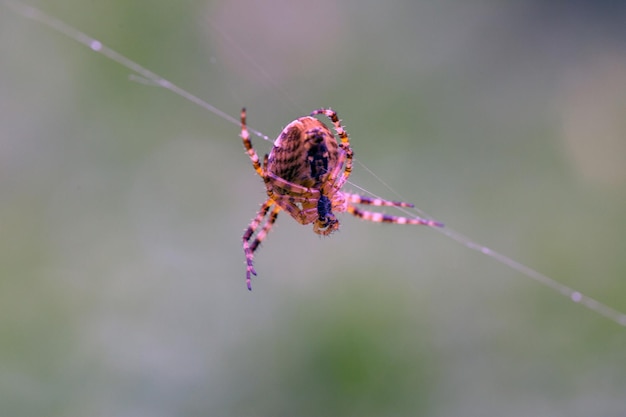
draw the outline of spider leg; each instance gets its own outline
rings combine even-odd
[[[268,185],[274,188],[279,188],[293,195],[300,196],[307,198],[319,198],[320,194],[319,190],[305,187],[288,181],[282,178],[271,172],[267,171],[266,176],[268,179]]]
[[[307,223],[302,211],[294,202],[290,201],[290,197],[280,195],[276,195],[272,198],[275,198],[276,204],[286,211],[297,221],[302,224],[307,224]]]
[[[257,250],[259,246],[264,240],[276,221],[278,215],[282,208],[276,204],[270,212],[269,217],[267,221],[261,230],[260,230],[252,244],[250,246],[250,250],[253,254]]]
[[[254,252],[260,243],[258,235],[251,246],[249,242],[253,235],[264,219],[273,203],[274,203],[270,198],[263,203],[261,208],[244,233],[242,238],[243,242],[243,248],[246,260],[246,283],[249,290],[251,290],[251,275],[256,275],[253,265]],[[267,235],[267,224],[261,231],[265,230],[263,238]],[[273,217],[272,223],[276,220],[277,212]]]
[[[335,130],[341,141],[340,146],[345,152],[345,168],[341,178],[337,181],[336,190],[340,189],[348,179],[352,172],[353,160],[353,152],[350,146],[349,138],[338,117],[336,112],[331,109],[326,109],[322,108],[316,110],[311,113],[311,117],[318,114],[323,114],[329,118],[330,118],[334,126]],[[342,163],[337,165],[343,165],[343,160]]]
[[[369,205],[376,206],[386,206],[403,207],[407,207],[411,208],[415,206],[410,203],[394,201],[385,200],[378,198],[372,198],[350,193],[343,193],[345,199],[348,203]]]
[[[271,199],[284,210],[288,212],[295,220],[304,225],[311,223],[317,218],[317,204],[321,194],[320,190],[306,187],[288,181],[265,169],[265,174],[264,179],[266,186],[267,195]],[[267,155],[264,161],[264,166],[267,166]],[[314,206],[315,210],[310,209]]]
[[[245,149],[252,162],[253,166],[255,170],[259,176],[264,177],[264,171],[259,161],[259,157],[253,147],[249,137],[249,132],[247,128],[246,119],[246,109],[242,107],[241,114],[241,135]]]
[[[443,223],[431,220],[419,218],[412,218],[389,215],[381,213],[361,210],[349,203],[346,208],[347,212],[355,216],[368,221],[386,223],[404,224],[421,225],[436,227],[444,227]]]
[[[343,176],[338,180],[339,175],[344,166],[346,159],[346,153],[341,147],[338,151],[339,155],[336,163],[332,171],[330,171],[329,175],[322,187],[322,194],[327,195],[332,195],[338,192],[341,188],[347,179]]]
[[[344,186],[348,179],[351,173],[352,169],[353,154],[352,150],[349,146],[348,148],[341,148],[345,151],[340,153],[340,157],[339,159],[342,163],[345,158],[345,166],[344,170],[342,174],[335,183],[334,188],[338,191]]]
[[[259,246],[264,240],[268,234],[271,230],[277,219],[278,215],[281,210],[280,206],[275,205],[269,214],[269,218],[261,230],[260,230],[255,239],[249,248],[252,256]],[[249,290],[251,291],[251,286],[250,275],[247,271],[246,279],[246,283]],[[256,276],[256,273],[253,268],[252,271]]]
[[[330,118],[333,123],[335,129],[341,140],[341,144],[349,148],[349,140],[348,136],[339,119],[338,118],[337,113],[333,110],[329,108],[321,108],[313,111],[310,115],[312,116],[320,114],[323,114],[329,118]]]
[[[317,199],[310,199],[303,197],[294,197],[289,195],[273,194],[271,197],[280,208],[286,211],[299,223],[305,225],[310,223],[317,218],[317,209],[311,209],[308,207],[317,207]],[[295,204],[300,203],[303,207],[301,208]]]

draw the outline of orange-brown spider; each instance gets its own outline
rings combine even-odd
[[[322,235],[328,235],[339,228],[339,222],[333,212],[347,212],[368,221],[443,227],[442,223],[426,219],[401,217],[361,210],[355,204],[378,206],[413,207],[410,203],[383,200],[341,191],[352,171],[353,152],[350,146],[349,139],[337,116],[336,112],[330,109],[319,109],[312,112],[310,116],[301,117],[288,124],[277,138],[269,155],[265,155],[262,166],[257,154],[252,145],[246,123],[246,108],[241,110],[241,135],[243,143],[255,170],[264,181],[268,197],[255,217],[249,225],[243,236],[243,247],[247,264],[246,279],[247,287],[251,291],[251,275],[257,275],[253,265],[254,253],[270,231],[280,211],[285,210],[297,221],[303,225],[313,223],[313,232]],[[339,143],[327,126],[313,116],[321,114],[329,117],[340,140]],[[269,214],[269,216],[251,244],[252,237]]]

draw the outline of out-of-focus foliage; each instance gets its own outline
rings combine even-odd
[[[238,127],[162,89],[128,80],[129,71],[67,38],[14,13],[0,1],[0,414],[10,416],[56,415],[123,416],[350,416],[614,416],[626,414],[626,330],[494,261],[426,228],[369,224],[343,215],[341,232],[323,240],[283,214],[258,255],[252,294],[245,289],[241,235],[265,194],[242,148]],[[54,0],[30,2],[235,116],[246,105],[251,126],[274,138],[290,120],[323,106],[335,107],[348,129],[357,158],[405,198],[451,227],[617,309],[626,310],[626,57],[625,7],[618,2],[471,1],[291,2],[216,1],[212,2]],[[357,164],[352,182],[385,197],[399,198]],[[255,137],[254,144],[262,154],[271,146]]]

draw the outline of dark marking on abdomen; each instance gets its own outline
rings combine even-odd
[[[308,150],[307,157],[307,161],[309,162],[310,172],[311,178],[317,182],[321,182],[324,177],[328,172],[329,154],[328,149],[322,139],[320,142],[314,145]]]

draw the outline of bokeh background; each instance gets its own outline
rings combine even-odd
[[[626,329],[574,303],[496,261],[427,228],[369,224],[343,215],[341,232],[323,239],[283,214],[257,256],[252,294],[245,289],[241,234],[263,200],[265,191],[242,148],[237,126],[165,90],[129,80],[130,71],[70,39],[17,14],[0,1],[0,414],[4,416],[569,416],[626,416]],[[354,184],[389,198],[406,198],[450,227],[619,310],[626,308],[626,5],[612,1],[316,1],[118,1],[44,0],[30,2],[204,99],[234,117],[246,105],[251,126],[273,138],[290,121],[321,106],[333,106],[347,125],[357,159],[393,188],[389,189],[358,164],[352,178]],[[271,144],[254,137],[259,153],[268,152]]]

